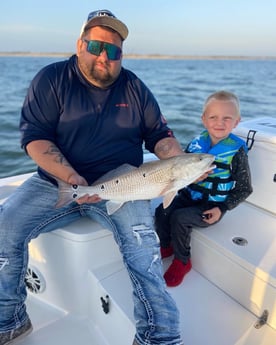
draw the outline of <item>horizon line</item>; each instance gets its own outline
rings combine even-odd
[[[189,54],[185,55],[171,54],[173,55],[163,54],[158,54],[154,53],[150,54],[143,54],[127,53],[123,54],[123,58],[136,59],[234,59],[251,60],[272,59],[276,59],[276,56],[271,56],[263,55],[265,56],[245,55],[218,55],[214,54],[206,55],[193,55]],[[34,56],[49,57],[62,56],[67,57],[72,55],[76,53],[70,52],[36,52],[18,51],[6,52],[8,51],[2,52],[0,50],[0,56],[16,56],[20,57],[27,56]]]

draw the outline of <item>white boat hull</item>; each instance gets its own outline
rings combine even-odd
[[[192,236],[192,256],[193,268],[180,286],[168,289],[176,301],[181,313],[181,328],[185,345],[276,345],[276,213],[274,200],[276,188],[276,183],[270,180],[271,175],[276,173],[275,154],[271,159],[263,155],[256,142],[249,153],[250,163],[254,168],[253,177],[254,195],[237,208],[227,214],[221,222],[206,229],[194,229]],[[30,262],[29,267],[27,308],[34,327],[33,333],[22,341],[21,345],[76,345],[131,345],[135,331],[130,282],[118,249],[111,233],[90,219],[84,218],[68,226],[40,236],[30,243]],[[0,180],[0,198],[3,202],[8,195],[30,175],[26,174]],[[261,177],[263,169],[255,170],[260,156],[268,162],[265,172],[270,177]],[[255,327],[265,310],[269,313],[264,325],[259,328]],[[164,259],[164,271],[168,266],[172,258]],[[272,192],[258,186],[261,181]],[[154,209],[160,200],[154,200],[152,204]],[[269,143],[269,153],[274,144]],[[232,241],[237,238],[237,245]],[[260,200],[265,194],[265,200]]]

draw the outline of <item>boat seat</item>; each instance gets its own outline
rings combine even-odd
[[[27,173],[29,174],[25,174],[14,176],[8,177],[1,180],[0,181],[0,205],[8,198],[11,193],[15,191],[17,187],[21,185],[26,179],[32,175],[32,173]]]
[[[257,207],[247,202],[244,202],[232,211],[228,212],[220,222],[205,229],[199,228],[195,228],[192,233],[192,256],[193,268],[199,272],[228,294],[242,305],[259,317],[263,314],[264,310],[269,311],[268,324],[276,330],[276,267],[275,263],[276,243],[275,230],[276,232],[275,219],[275,215]]]

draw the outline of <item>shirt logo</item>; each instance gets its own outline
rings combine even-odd
[[[129,105],[125,103],[117,103],[119,104],[115,104],[115,107],[127,108]]]

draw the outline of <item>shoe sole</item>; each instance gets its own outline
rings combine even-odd
[[[5,345],[9,345],[17,343],[19,341],[28,335],[33,331],[33,326],[31,325],[32,326],[23,333],[17,337],[4,344]]]

